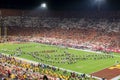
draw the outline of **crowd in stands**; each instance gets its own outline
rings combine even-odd
[[[45,75],[39,73],[38,71],[40,70],[38,65],[33,64],[33,65],[29,63],[27,63],[23,61],[10,57],[3,55],[0,54],[0,71],[1,77],[0,78],[2,78],[2,80],[29,80],[27,79],[32,80],[48,80],[49,77],[49,79],[52,80],[57,78],[53,77],[48,76],[48,77],[47,79],[43,79]]]
[[[120,42],[119,33],[120,35],[119,31],[117,32],[107,32],[103,30],[100,30],[92,28],[85,29],[71,28],[68,29],[68,27],[64,28],[58,27],[53,28],[45,27],[33,27],[35,28],[31,27],[9,27],[8,35],[9,34],[11,36],[16,36],[17,39],[13,38],[10,39],[13,39],[23,41],[30,41],[28,40],[34,41],[32,40],[39,42],[43,42],[45,43],[66,45],[72,47],[77,47],[75,48],[79,47],[78,48],[82,46],[84,47],[88,46],[87,47],[91,48],[91,47],[95,49],[95,48],[99,50],[100,49],[106,48],[104,49],[107,50],[114,50],[114,52],[117,51],[115,52],[120,52],[120,51],[118,51],[120,48]],[[25,37],[28,36],[27,38]]]
[[[77,46],[80,45],[92,47],[99,49],[97,50],[105,48],[105,50],[109,51],[120,52],[120,36],[119,38],[120,32],[120,19],[116,18],[117,19],[113,18],[84,18],[86,17],[80,18],[69,18],[51,17],[37,17],[29,16],[25,15],[27,16],[5,16],[0,18],[2,26],[7,26],[8,30],[8,35],[11,36],[15,36],[19,38],[16,38],[20,40],[26,41],[28,40],[27,38],[23,40],[23,39],[21,40],[19,37],[21,36],[29,36],[32,38],[37,39],[37,41],[41,41],[41,36],[43,39],[42,38],[43,42],[45,38],[47,44],[48,41],[49,42],[65,43],[68,45],[72,46],[77,44]]]
[[[96,18],[83,18],[85,17],[81,18],[58,18],[46,17],[48,18],[44,17],[39,17],[23,16],[5,16],[7,17],[2,17],[0,18],[2,26],[12,26],[27,27],[48,27],[53,28],[57,27],[70,29],[68,28],[71,28],[90,29],[104,30],[104,32],[119,32],[120,30],[120,26],[119,28],[120,23],[120,19],[115,19],[99,18],[100,19]]]

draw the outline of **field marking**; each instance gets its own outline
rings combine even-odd
[[[104,54],[104,53],[98,51],[86,50],[79,49],[73,48],[68,48],[70,49],[82,51],[91,52],[97,53]],[[115,54],[112,56],[119,57],[120,57],[119,55],[115,55]],[[111,54],[107,54],[105,55],[109,55]]]

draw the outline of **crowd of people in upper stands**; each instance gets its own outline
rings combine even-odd
[[[3,26],[12,26],[27,27],[48,27],[53,28],[57,27],[64,28],[68,28],[66,29],[73,28],[87,29],[91,29],[104,30],[104,32],[119,32],[120,30],[120,19],[115,19],[99,18],[100,19],[96,18],[83,18],[85,17],[81,18],[61,18],[45,17],[38,17],[24,16],[20,17],[22,16],[8,16],[0,18],[1,22],[0,23],[2,23]]]
[[[29,41],[28,40],[28,38],[24,38],[24,40],[19,36],[30,36],[29,39],[32,38],[32,40],[34,39],[39,42],[41,41],[47,43],[56,44],[60,43],[61,44],[68,45],[74,47],[82,46],[93,47],[95,50],[95,48],[99,50],[104,48],[109,51],[110,50],[115,52],[120,52],[120,36],[119,38],[120,30],[120,19],[114,19],[98,18],[100,19],[92,18],[61,18],[43,17],[39,17],[21,16],[23,17],[17,16],[8,16],[2,18],[3,26],[9,26],[8,29],[8,35],[10,36],[14,36],[18,37],[17,40]],[[43,38],[40,38],[41,37]]]
[[[83,18],[75,17],[68,18],[54,17],[48,17],[42,16],[36,17],[24,15],[20,16],[4,16],[0,17],[1,22],[0,23],[3,26],[7,26],[8,28],[8,35],[15,36],[29,36],[34,37],[38,36],[41,37],[45,37],[46,39],[51,38],[53,38],[52,42],[54,40],[55,40],[54,38],[56,38],[56,40],[61,41],[58,39],[62,39],[64,44],[65,41],[66,43],[84,45],[93,46],[97,48],[97,47],[111,49],[115,48],[115,50],[114,51],[119,49],[120,47],[120,36],[119,38],[120,30],[120,19],[118,18],[105,18],[87,17],[81,17]]]

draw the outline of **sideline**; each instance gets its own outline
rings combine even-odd
[[[96,53],[103,54],[105,54],[99,51],[86,50],[73,48],[68,48],[70,49],[83,51]],[[113,56],[118,57],[120,57],[120,55],[117,55],[113,54]],[[105,55],[109,55],[111,54],[107,54]]]

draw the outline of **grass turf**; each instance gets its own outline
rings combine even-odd
[[[94,59],[95,57],[99,57],[98,58],[103,56],[103,54],[101,54],[93,52],[88,52],[80,50],[70,49],[68,47],[68,49],[61,47],[57,46],[53,46],[44,44],[36,43],[23,43],[19,44],[11,43],[4,43],[2,44],[1,42],[0,47],[0,53],[10,54],[19,53],[21,52],[22,54],[18,57],[24,58],[26,59],[35,61],[51,65],[55,65],[54,66],[66,69],[71,70],[82,73],[86,73],[89,74],[103,69],[113,65],[117,63],[114,62],[119,61],[120,61],[120,55],[118,54],[112,54],[114,55],[118,55],[113,57],[115,58],[108,58],[98,59]],[[89,59],[85,60],[76,60],[76,62],[71,64],[65,63],[57,63],[62,59],[67,58],[64,53],[66,52],[69,53],[69,58],[70,56],[72,60],[73,56],[77,56],[77,57],[81,56],[82,57],[92,55],[96,55],[96,54],[100,56],[96,56],[86,57]],[[42,61],[37,59],[30,55],[28,54],[33,54],[33,52],[37,52],[37,55],[40,59],[44,60]],[[47,51],[45,50],[49,51],[52,50],[56,50],[52,52],[41,52],[43,51]],[[54,59],[56,58],[55,55],[56,55],[58,59]],[[64,56],[61,55],[63,54]],[[20,51],[19,49],[20,47]]]

